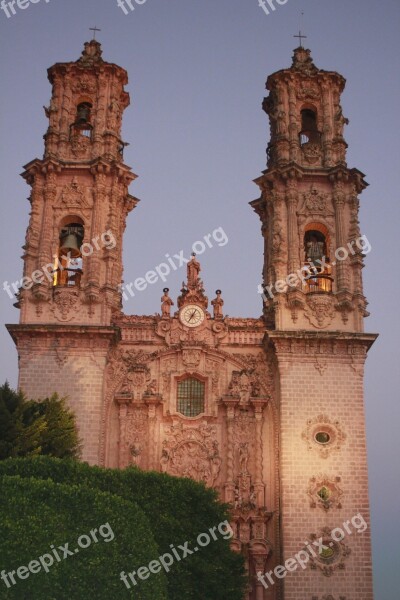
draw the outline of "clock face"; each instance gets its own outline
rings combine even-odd
[[[204,321],[205,317],[204,311],[198,306],[193,304],[190,304],[184,307],[183,307],[180,313],[180,319],[182,323],[188,327],[196,327],[200,325]]]

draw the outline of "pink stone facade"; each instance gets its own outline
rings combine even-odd
[[[129,102],[126,71],[103,61],[99,42],[91,41],[77,62],[56,64],[48,71],[54,94],[46,111],[49,120],[44,157],[28,164],[23,175],[32,190],[30,200],[32,208],[24,249],[25,278],[48,264],[49,277],[38,277],[19,292],[20,324],[8,326],[19,352],[19,385],[29,397],[42,397],[56,391],[67,398],[76,415],[83,444],[83,460],[119,469],[131,465],[195,479],[217,489],[222,500],[232,505],[233,547],[245,555],[250,577],[246,600],[372,600],[372,591],[368,491],[363,402],[363,379],[366,354],[376,336],[364,333],[363,320],[367,315],[361,275],[363,250],[355,244],[346,261],[334,261],[336,249],[360,238],[358,194],[367,186],[361,172],[347,167],[340,96],[346,83],[338,73],[317,70],[307,50],[296,49],[292,67],[271,75],[266,83],[270,94],[263,104],[272,124],[267,169],[256,181],[262,196],[250,204],[260,217],[265,244],[264,286],[271,286],[324,256],[330,260],[303,281],[296,281],[264,301],[264,315],[259,319],[225,317],[221,292],[209,303],[199,275],[201,267],[194,255],[187,267],[187,279],[177,300],[164,289],[159,316],[124,315],[121,309],[122,247],[126,216],[139,200],[129,195],[128,186],[136,177],[123,161],[122,114]],[[322,538],[360,512],[369,526],[362,534],[353,529],[324,556],[317,555],[304,570],[300,568],[268,586],[256,575],[270,572],[294,556],[311,540]]]

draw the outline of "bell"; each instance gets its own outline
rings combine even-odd
[[[79,257],[81,254],[80,248],[83,238],[83,231],[81,227],[66,227],[61,230],[60,237],[60,254],[65,256],[69,256],[73,258]]]
[[[77,113],[76,124],[85,124],[89,122],[90,114],[90,105],[86,103],[84,103],[79,105],[77,109]]]

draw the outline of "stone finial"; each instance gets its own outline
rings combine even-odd
[[[89,42],[85,42],[81,57],[79,58],[78,63],[85,67],[92,67],[94,64],[104,62],[102,58],[101,59],[102,53],[101,44],[96,40],[93,39]]]

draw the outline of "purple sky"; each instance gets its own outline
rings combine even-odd
[[[304,27],[316,66],[341,72],[348,81],[342,102],[345,114],[351,121],[344,134],[349,144],[348,164],[365,172],[370,186],[361,196],[361,225],[372,246],[363,275],[371,316],[366,322],[366,331],[381,333],[369,356],[366,374],[366,403],[376,589],[376,600],[392,600],[400,583],[397,569],[399,530],[399,443],[398,310],[394,305],[399,296],[397,255],[393,255],[399,224],[398,98],[399,90],[398,36],[400,21],[399,0],[289,0],[267,16],[254,0],[148,0],[126,16],[115,0],[41,0],[9,18],[0,11],[2,93],[0,98],[1,142],[1,284],[22,278],[21,250],[28,221],[29,204],[25,199],[30,191],[19,175],[24,164],[43,154],[43,136],[47,126],[42,106],[49,103],[50,89],[45,70],[54,63],[79,59],[84,41],[90,39],[89,27],[99,26],[104,59],[128,69],[132,104],[125,114],[122,137],[130,143],[124,159],[140,177],[129,190],[143,201],[129,217],[124,242],[125,282],[131,282],[182,249],[187,257],[194,243],[221,226],[230,241],[221,248],[216,244],[200,257],[208,296],[221,287],[227,313],[232,316],[260,316],[262,304],[256,290],[261,278],[263,246],[258,218],[246,203],[258,197],[258,188],[251,182],[265,167],[265,153],[269,132],[267,118],[261,109],[266,75],[290,65],[301,10],[305,10]],[[156,283],[126,302],[125,312],[151,314],[160,310],[161,285]],[[2,352],[0,380],[17,384],[17,354],[5,328],[0,329]],[[20,315],[5,292],[0,290],[3,323],[17,322]],[[172,298],[176,298],[184,274],[183,268],[168,278]]]

